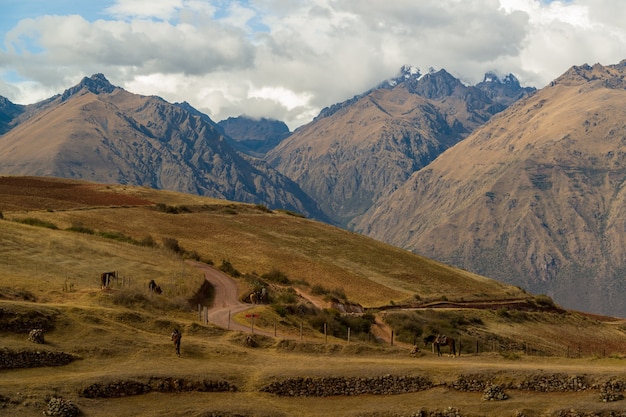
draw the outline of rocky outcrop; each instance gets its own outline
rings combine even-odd
[[[276,146],[291,133],[285,123],[275,120],[263,118],[255,119],[248,117],[242,116],[240,117],[231,117],[225,120],[218,122],[218,126],[223,130],[226,138],[233,147],[242,152],[251,156],[260,157],[264,156],[268,151]]]

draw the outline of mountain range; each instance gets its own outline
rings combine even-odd
[[[415,172],[427,165],[445,150],[453,146],[494,115],[519,99],[534,92],[534,88],[522,88],[514,75],[509,75],[503,81],[491,73],[486,75],[484,81],[474,86],[467,86],[444,70],[433,71],[423,74],[415,67],[404,66],[399,75],[356,97],[323,110],[315,120],[297,130],[268,153],[265,158],[276,169],[299,184],[302,189],[319,202],[323,210],[330,214],[339,225],[350,226],[354,218],[364,214],[375,202],[382,200],[399,187]]]
[[[616,65],[575,66],[541,90],[522,86],[512,74],[501,78],[490,72],[474,87],[463,83],[444,70],[421,72],[410,66],[403,67],[398,75],[351,99],[324,108],[314,120],[290,133],[281,121],[240,117],[216,123],[186,103],[171,104],[159,98],[135,95],[112,85],[98,73],[61,94],[32,105],[20,106],[0,97],[0,174],[59,176],[108,183],[136,184],[282,208],[355,231],[431,258],[538,293],[548,294],[564,307],[626,317],[626,307],[620,301],[626,294],[626,213],[623,186],[626,179],[626,86],[626,60]]]
[[[263,161],[249,158],[233,149],[227,142],[215,122],[186,103],[172,104],[158,97],[136,95],[114,86],[101,74],[85,78],[77,85],[54,97],[32,105],[20,106],[3,99],[0,103],[0,131],[5,132],[0,138],[0,172],[4,174],[48,176],[83,179],[96,182],[140,185],[268,206],[298,212],[322,221],[330,221],[315,202],[292,181],[271,168]]]
[[[622,316],[626,314],[626,217],[626,60],[616,65],[585,65],[573,67],[537,93],[515,103],[414,175],[386,199],[373,206],[355,225],[355,230],[384,241],[492,278],[519,285],[533,292],[551,295],[565,307]]]

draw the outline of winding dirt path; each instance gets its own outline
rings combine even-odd
[[[241,302],[238,297],[238,288],[235,282],[232,278],[220,271],[204,263],[192,261],[187,261],[190,265],[200,270],[204,273],[206,280],[213,286],[215,291],[213,305],[209,307],[208,318],[209,322],[223,328],[231,330],[236,330],[244,332],[251,332],[251,326],[244,325],[232,319],[237,314],[253,308],[253,305]],[[254,328],[254,333],[269,335],[269,333]]]

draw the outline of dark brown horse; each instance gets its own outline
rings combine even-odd
[[[116,278],[116,272],[105,272],[100,275],[101,282],[101,289],[108,288],[111,282],[111,278]]]
[[[450,347],[450,355],[456,356],[456,349],[455,342],[454,338],[443,335],[431,335],[425,338],[424,337],[424,342],[425,346],[431,344],[436,347],[437,352],[438,356],[442,356],[441,350],[440,348],[442,345]]]

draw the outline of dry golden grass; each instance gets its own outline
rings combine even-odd
[[[116,232],[139,240],[150,234],[159,244],[164,237],[176,238],[182,247],[218,264],[226,258],[241,272],[265,273],[275,267],[294,279],[331,288],[342,287],[350,299],[366,305],[381,305],[393,300],[400,302],[417,293],[426,298],[493,299],[529,296],[517,289],[444,266],[348,232],[283,213],[268,213],[252,206],[129,187],[97,186],[97,192],[129,195],[157,203],[190,207],[191,213],[166,214],[149,205],[82,206],[75,208],[30,207],[29,211],[5,208],[18,205],[19,196],[2,195],[4,221],[0,221],[0,296],[0,310],[6,314],[21,313],[23,317],[44,317],[53,325],[43,346],[31,344],[24,334],[0,330],[1,347],[17,350],[41,349],[73,353],[82,358],[64,367],[0,370],[0,410],[16,417],[40,415],[50,397],[57,396],[72,400],[87,416],[195,416],[207,412],[262,416],[380,416],[409,415],[423,408],[432,411],[454,406],[467,416],[512,416],[523,410],[527,416],[539,416],[560,409],[608,410],[620,407],[598,402],[596,391],[573,394],[546,394],[511,392],[508,401],[484,403],[480,393],[462,393],[442,387],[419,393],[402,395],[317,398],[281,398],[259,392],[260,386],[289,377],[419,375],[437,382],[453,383],[460,374],[486,373],[512,382],[537,373],[587,374],[591,379],[626,378],[622,370],[625,338],[622,323],[604,323],[594,318],[576,314],[533,316],[517,323],[494,311],[475,311],[484,321],[477,329],[554,350],[571,343],[572,358],[490,353],[440,359],[426,352],[417,357],[408,356],[409,345],[354,342],[313,335],[313,329],[306,329],[306,340],[299,341],[298,330],[279,323],[278,338],[259,338],[259,348],[246,347],[245,335],[198,323],[195,311],[181,309],[183,295],[191,293],[202,282],[202,275],[171,252],[65,230],[76,225],[97,231]],[[78,396],[79,390],[95,383],[154,377],[227,380],[239,388],[237,393],[150,394],[116,399],[89,399]],[[130,286],[102,292],[99,287],[98,273],[114,269],[130,280]],[[281,319],[266,306],[259,306],[259,325],[271,333],[273,321]],[[175,325],[183,329],[182,358],[176,357],[168,334]],[[56,224],[57,230],[11,221],[29,217]],[[145,286],[153,278],[165,289],[164,295],[150,297]],[[575,342],[587,347],[600,342],[608,348],[583,351],[580,359]],[[245,323],[245,317],[234,318]]]

